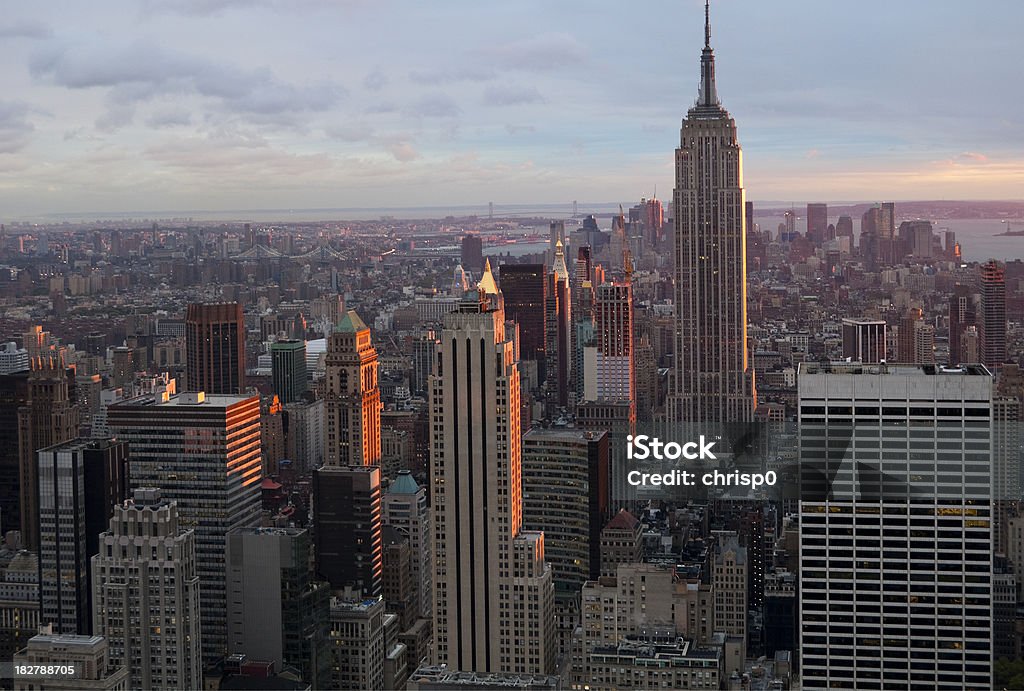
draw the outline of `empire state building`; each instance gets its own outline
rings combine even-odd
[[[676,183],[674,193],[675,253],[676,359],[669,413],[673,423],[740,423],[752,421],[756,398],[752,369],[748,368],[746,325],[746,237],[741,153],[735,121],[720,103],[716,92],[714,56],[710,43],[709,7],[705,6],[705,43],[701,57],[701,78],[698,98],[682,122],[680,145],[675,154]]]

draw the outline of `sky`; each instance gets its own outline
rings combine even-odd
[[[105,211],[339,208],[636,201],[654,194],[669,200],[681,119],[696,97],[703,32],[703,0],[649,0],[641,4],[603,0],[133,0],[8,3],[0,19],[0,220]],[[857,0],[713,0],[712,25],[719,96],[738,124],[748,199],[784,201],[910,199],[1021,199],[1024,188],[1024,90],[1021,83],[1023,3],[1018,0]]]

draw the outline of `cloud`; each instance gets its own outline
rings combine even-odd
[[[363,87],[370,91],[378,91],[386,85],[389,81],[386,75],[379,70],[375,70],[366,75],[363,81]]]
[[[180,126],[187,126],[192,124],[191,114],[186,110],[175,109],[171,110],[165,110],[152,114],[146,121],[146,125],[151,128],[156,129]]]
[[[282,82],[266,67],[244,69],[165,49],[157,45],[136,42],[125,46],[60,46],[38,51],[30,58],[29,69],[34,78],[72,89],[109,88],[108,98],[112,104],[126,106],[159,96],[193,94],[220,100],[226,108],[234,112],[268,115],[292,112],[325,111],[337,103],[346,92],[336,84],[295,85]]]
[[[548,33],[534,37],[511,42],[484,50],[485,54],[502,66],[507,68],[536,72],[551,71],[584,63],[588,60],[587,48],[568,33]]]
[[[29,39],[43,39],[52,36],[52,30],[47,26],[39,22],[27,21],[8,24],[0,24],[0,39],[26,38]]]
[[[408,113],[414,116],[437,118],[455,117],[462,111],[452,98],[445,94],[441,93],[436,93],[422,97],[412,104],[407,109]]]
[[[980,153],[967,151],[960,154],[956,157],[956,161],[969,163],[980,164],[987,163],[990,159],[985,155]]]
[[[398,162],[409,162],[419,158],[420,155],[410,142],[406,141],[393,142],[388,146],[388,150]]]
[[[273,179],[280,183],[300,177],[314,177],[335,165],[327,154],[296,154],[271,146],[267,140],[251,133],[221,129],[204,136],[170,137],[147,148],[143,153],[146,158],[164,168],[181,170],[190,175],[208,176],[219,180],[220,176],[232,175],[236,184],[247,184],[252,176],[261,181]]]
[[[324,128],[325,134],[330,138],[346,142],[353,142],[366,141],[372,138],[374,131],[372,127],[364,123],[346,123],[348,124],[331,125]]]
[[[98,117],[95,123],[97,130],[106,133],[111,133],[133,122],[135,114],[135,108],[130,105],[114,105],[106,110],[103,114]]]
[[[33,110],[28,104],[18,101],[8,101],[0,100],[0,154],[14,153],[22,149],[28,144],[31,134],[35,129],[28,116]]]
[[[545,99],[535,86],[502,85],[489,87],[485,90],[483,102],[489,106],[509,106],[544,103]]]
[[[514,136],[522,133],[532,133],[536,131],[535,126],[529,125],[520,125],[506,124],[505,127],[507,133]]]
[[[416,71],[409,72],[409,80],[414,83],[422,85],[441,85],[462,82],[482,82],[495,79],[497,75],[493,70],[465,67],[466,68]]]
[[[221,14],[229,10],[267,9],[277,11],[294,12],[298,7],[334,9],[341,7],[352,7],[367,4],[368,0],[144,0],[142,7],[144,11],[151,13],[171,13],[183,15],[208,16]]]

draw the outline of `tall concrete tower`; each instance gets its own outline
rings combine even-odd
[[[522,531],[520,384],[512,339],[506,336],[503,302],[487,269],[476,293],[468,293],[455,312],[447,314],[431,385],[431,482],[435,516],[434,605],[435,662],[457,671],[551,673],[554,668],[554,590],[551,567],[544,560],[544,533]]]
[[[669,411],[673,422],[694,421],[718,423],[751,421],[756,400],[752,368],[748,368],[747,346],[745,197],[742,176],[742,158],[735,121],[721,105],[716,92],[714,54],[711,47],[709,13],[706,5],[705,43],[701,58],[701,83],[697,100],[682,122],[680,147],[676,150],[676,178],[674,204],[676,279],[675,283],[676,345],[674,381]]]

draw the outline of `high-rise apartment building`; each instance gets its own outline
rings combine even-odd
[[[800,537],[800,653],[804,688],[988,688],[991,683],[992,610],[991,489],[992,379],[985,367],[973,366],[952,369],[926,365],[802,364],[798,380],[801,470]]]
[[[843,318],[842,323],[843,357],[855,362],[870,363],[878,363],[886,359],[886,321],[856,318]]]
[[[41,621],[59,633],[87,635],[92,633],[92,582],[89,561],[99,550],[99,534],[104,531],[115,508],[127,497],[128,445],[124,442],[105,440],[76,440],[38,451],[40,550],[39,548]]]
[[[964,334],[969,327],[973,326],[975,322],[974,303],[969,289],[966,285],[957,284],[954,289],[954,294],[950,297],[949,312],[949,364],[956,365],[966,361],[962,344]]]
[[[994,259],[981,266],[981,293],[980,312],[977,317],[977,321],[980,343],[981,362],[993,371],[1001,367],[1006,359],[1006,284],[1005,267]]]
[[[78,408],[70,397],[67,374],[62,355],[44,354],[33,359],[27,385],[27,397],[24,406],[18,409],[17,425],[20,468],[19,475],[22,543],[25,548],[35,550],[39,549],[39,513],[38,459],[36,451],[77,438],[79,418]]]
[[[246,333],[242,305],[237,303],[197,304],[188,305],[185,322],[186,338],[186,390],[192,392],[202,391],[208,394],[235,395],[243,393],[245,389],[245,349]]]
[[[502,297],[486,273],[475,295],[467,293],[456,312],[446,315],[432,387],[430,417],[432,503],[435,514],[435,575],[434,608],[435,662],[459,671],[551,673],[554,663],[554,598],[551,567],[545,563],[543,535],[522,530],[522,485],[519,372],[514,359],[514,344],[506,335]]]
[[[627,282],[604,283],[597,287],[594,306],[595,321],[594,345],[584,349],[584,400],[633,400],[635,396],[634,326],[633,319],[632,286]]]
[[[330,610],[330,590],[327,584],[316,580],[310,562],[312,541],[308,530],[295,528],[243,528],[229,534],[227,540],[228,649],[231,654],[243,654],[251,658],[274,663],[277,670],[289,665],[297,669],[302,679],[316,688],[328,687],[330,678],[329,614]]]
[[[723,633],[738,640],[741,650],[740,659],[746,659],[748,601],[747,574],[750,567],[747,548],[740,545],[738,537],[735,533],[723,532],[718,535],[719,539],[712,567],[712,581],[714,604],[714,631]],[[727,669],[730,674],[737,670]]]
[[[233,530],[257,525],[260,518],[261,446],[259,397],[216,395],[194,392],[175,395],[160,392],[113,405],[108,408],[108,423],[113,435],[129,444],[131,452],[130,485],[134,488],[159,487],[165,499],[177,502],[179,523],[184,529],[195,529],[198,571],[200,579],[200,604],[204,662],[213,663],[224,655],[227,649],[226,608],[226,536]]]
[[[133,498],[116,507],[107,530],[99,536],[99,551],[92,559],[91,567],[94,592],[92,617],[95,633],[108,639],[108,656],[113,665],[129,667],[131,688],[170,691],[181,688],[200,688],[202,684],[201,631],[199,617],[199,582],[194,531],[180,528],[176,503],[161,498],[159,490],[154,488],[135,489]]]
[[[544,264],[506,264],[501,266],[499,275],[501,291],[505,302],[506,318],[517,323],[519,327],[519,351],[521,360],[543,360],[546,348],[546,323],[547,315],[546,306],[548,285]]]
[[[714,54],[710,42],[710,19],[705,11],[705,44],[702,52],[699,97],[682,122],[680,146],[676,151],[674,205],[676,277],[675,286],[676,331],[675,365],[669,413],[671,423],[700,421],[718,423],[751,421],[755,406],[753,371],[748,365],[747,336],[745,197],[742,174],[742,157],[735,122],[721,104],[716,91]]]
[[[272,371],[273,389],[282,404],[286,404],[299,400],[308,390],[308,379],[306,361],[306,346],[303,340],[288,339],[275,342],[271,345],[270,350],[272,361]]]
[[[325,362],[326,370],[324,387],[326,435],[325,466],[373,465],[380,462],[381,454],[380,412],[382,407],[378,385],[378,355],[372,343],[370,328],[350,309],[330,336]]]
[[[427,498],[426,489],[417,484],[410,471],[405,470],[398,472],[398,477],[389,487],[382,500],[382,513],[383,523],[393,527],[408,536],[411,550],[411,576],[418,591],[417,598],[420,608],[417,616],[430,619],[433,611],[433,579],[434,575],[433,542],[433,521]]]

